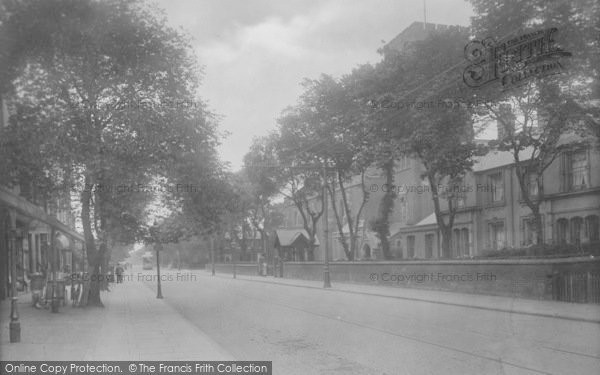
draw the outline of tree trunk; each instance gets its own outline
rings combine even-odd
[[[349,246],[343,233],[343,224],[339,214],[335,200],[334,187],[330,188],[331,203],[332,207],[336,220],[336,222],[340,235],[339,239],[338,239],[342,246],[345,254],[348,260],[352,260],[351,257],[351,252]]]
[[[437,179],[433,174],[430,173],[427,175],[432,193],[432,198],[434,205],[434,210],[438,227],[442,235],[442,241],[441,256],[447,259],[452,257],[452,230],[456,211],[452,204],[451,198],[447,199],[448,205],[448,222],[446,223],[441,209],[439,192],[437,187],[441,181]]]
[[[442,234],[442,245],[441,252],[442,258],[448,259],[451,258],[452,248],[452,228],[450,227],[444,227],[439,229]]]
[[[379,205],[379,216],[375,223],[372,227],[376,232],[381,244],[382,252],[384,259],[388,260],[392,258],[389,239],[390,234],[389,227],[389,216],[393,211],[396,195],[395,191],[392,187],[394,182],[394,163],[393,159],[389,159],[382,167],[386,176],[386,183],[388,188],[385,192]]]
[[[535,244],[538,245],[543,245],[544,241],[543,233],[543,229],[542,218],[539,209],[539,203],[538,205],[534,205],[532,210],[533,214],[533,222],[535,234]],[[532,255],[544,255],[542,254],[529,254]]]
[[[544,244],[543,227],[542,220],[540,213],[538,212],[535,216],[534,220],[536,224],[536,242],[539,246],[540,245]]]
[[[517,159],[515,170],[521,193],[523,199],[532,212],[536,241],[536,245],[543,245],[545,241],[543,234],[542,221],[540,210],[540,205],[544,198],[543,186],[541,177],[546,168],[537,168],[534,172],[537,177],[534,181],[537,185],[538,196],[531,196],[529,189],[529,173],[531,173],[527,168],[520,165],[520,161]]]
[[[354,229],[354,221],[350,209],[346,192],[341,173],[339,170],[337,174],[338,183],[342,197],[343,208],[346,214],[346,221],[347,221],[350,240],[350,246],[349,251],[347,255],[349,261],[354,261],[356,253],[356,237]],[[342,237],[346,237],[342,229],[340,232]]]
[[[82,206],[81,217],[86,245],[89,269],[92,273],[88,275],[90,282],[90,288],[88,298],[88,306],[93,306],[104,307],[104,306],[100,298],[100,261],[99,252],[97,251],[92,229],[90,206],[92,191],[94,187],[90,175],[86,173],[85,180],[85,185],[81,195],[81,202]]]

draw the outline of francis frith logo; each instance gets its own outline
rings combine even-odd
[[[559,73],[564,69],[560,57],[568,57],[572,54],[563,50],[557,46],[554,38],[558,32],[558,28],[549,28],[529,33],[501,42],[497,42],[492,38],[487,38],[481,41],[475,40],[465,45],[464,56],[471,64],[464,69],[463,80],[468,87],[476,88],[499,81],[503,89],[508,89],[519,85],[535,77],[541,77]]]

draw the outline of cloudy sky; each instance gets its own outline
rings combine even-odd
[[[295,103],[301,91],[300,83],[304,77],[317,78],[322,72],[338,77],[349,72],[358,64],[378,62],[379,56],[376,51],[414,21],[424,21],[424,0],[157,0],[158,6],[166,10],[171,25],[184,28],[194,39],[194,47],[206,74],[200,94],[214,112],[224,116],[220,127],[230,133],[220,149],[222,159],[229,162],[234,170],[239,169],[253,137],[263,135],[275,128],[276,120],[282,109]],[[467,26],[473,11],[465,0],[426,0],[427,22]]]

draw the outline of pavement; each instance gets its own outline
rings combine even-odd
[[[459,293],[413,288],[362,285],[362,284],[341,283],[332,281],[332,287],[328,289],[332,292],[338,292],[369,295],[440,304],[511,313],[563,319],[600,324],[600,304],[582,304],[543,300],[536,300],[476,294]],[[268,283],[273,283],[296,287],[323,289],[323,281],[306,280],[243,275],[237,274],[237,278],[250,281]],[[223,273],[216,273],[220,277],[232,277],[231,275]]]
[[[31,303],[31,295],[19,295],[19,308],[21,327],[21,343],[9,343],[9,327],[10,304],[7,300],[0,303],[0,360],[81,360],[86,361],[109,360],[234,360],[230,354],[203,332],[177,312],[163,300],[156,298],[156,294],[143,282],[131,282],[122,284],[111,284],[111,292],[102,292],[101,298],[106,308],[89,307],[85,308],[72,307],[68,302],[66,306],[61,306],[59,313],[51,313],[50,310],[34,308]]]

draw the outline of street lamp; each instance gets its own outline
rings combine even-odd
[[[236,263],[235,254],[235,250],[232,246],[232,253],[233,271],[233,277],[235,280],[236,276]]]
[[[11,268],[11,310],[9,328],[9,333],[10,343],[20,342],[21,336],[21,331],[18,308],[18,301],[16,285],[17,275],[16,261],[17,257],[16,244],[17,232],[16,228],[9,231],[9,243],[12,261]]]
[[[215,263],[214,244],[214,238],[213,234],[210,235],[211,249],[211,262],[212,276],[215,276]]]
[[[324,260],[324,268],[323,272],[324,288],[331,288],[330,276],[329,263],[329,258],[328,223],[328,212],[327,189],[327,179],[326,168],[327,167],[323,166],[323,177],[324,181],[323,188],[323,202],[324,208],[323,217],[325,249]]]
[[[236,277],[236,272],[237,274],[236,265],[237,267],[236,260],[236,250],[234,245],[230,245],[231,251],[231,258],[233,267],[232,268],[232,275],[235,280]]]

